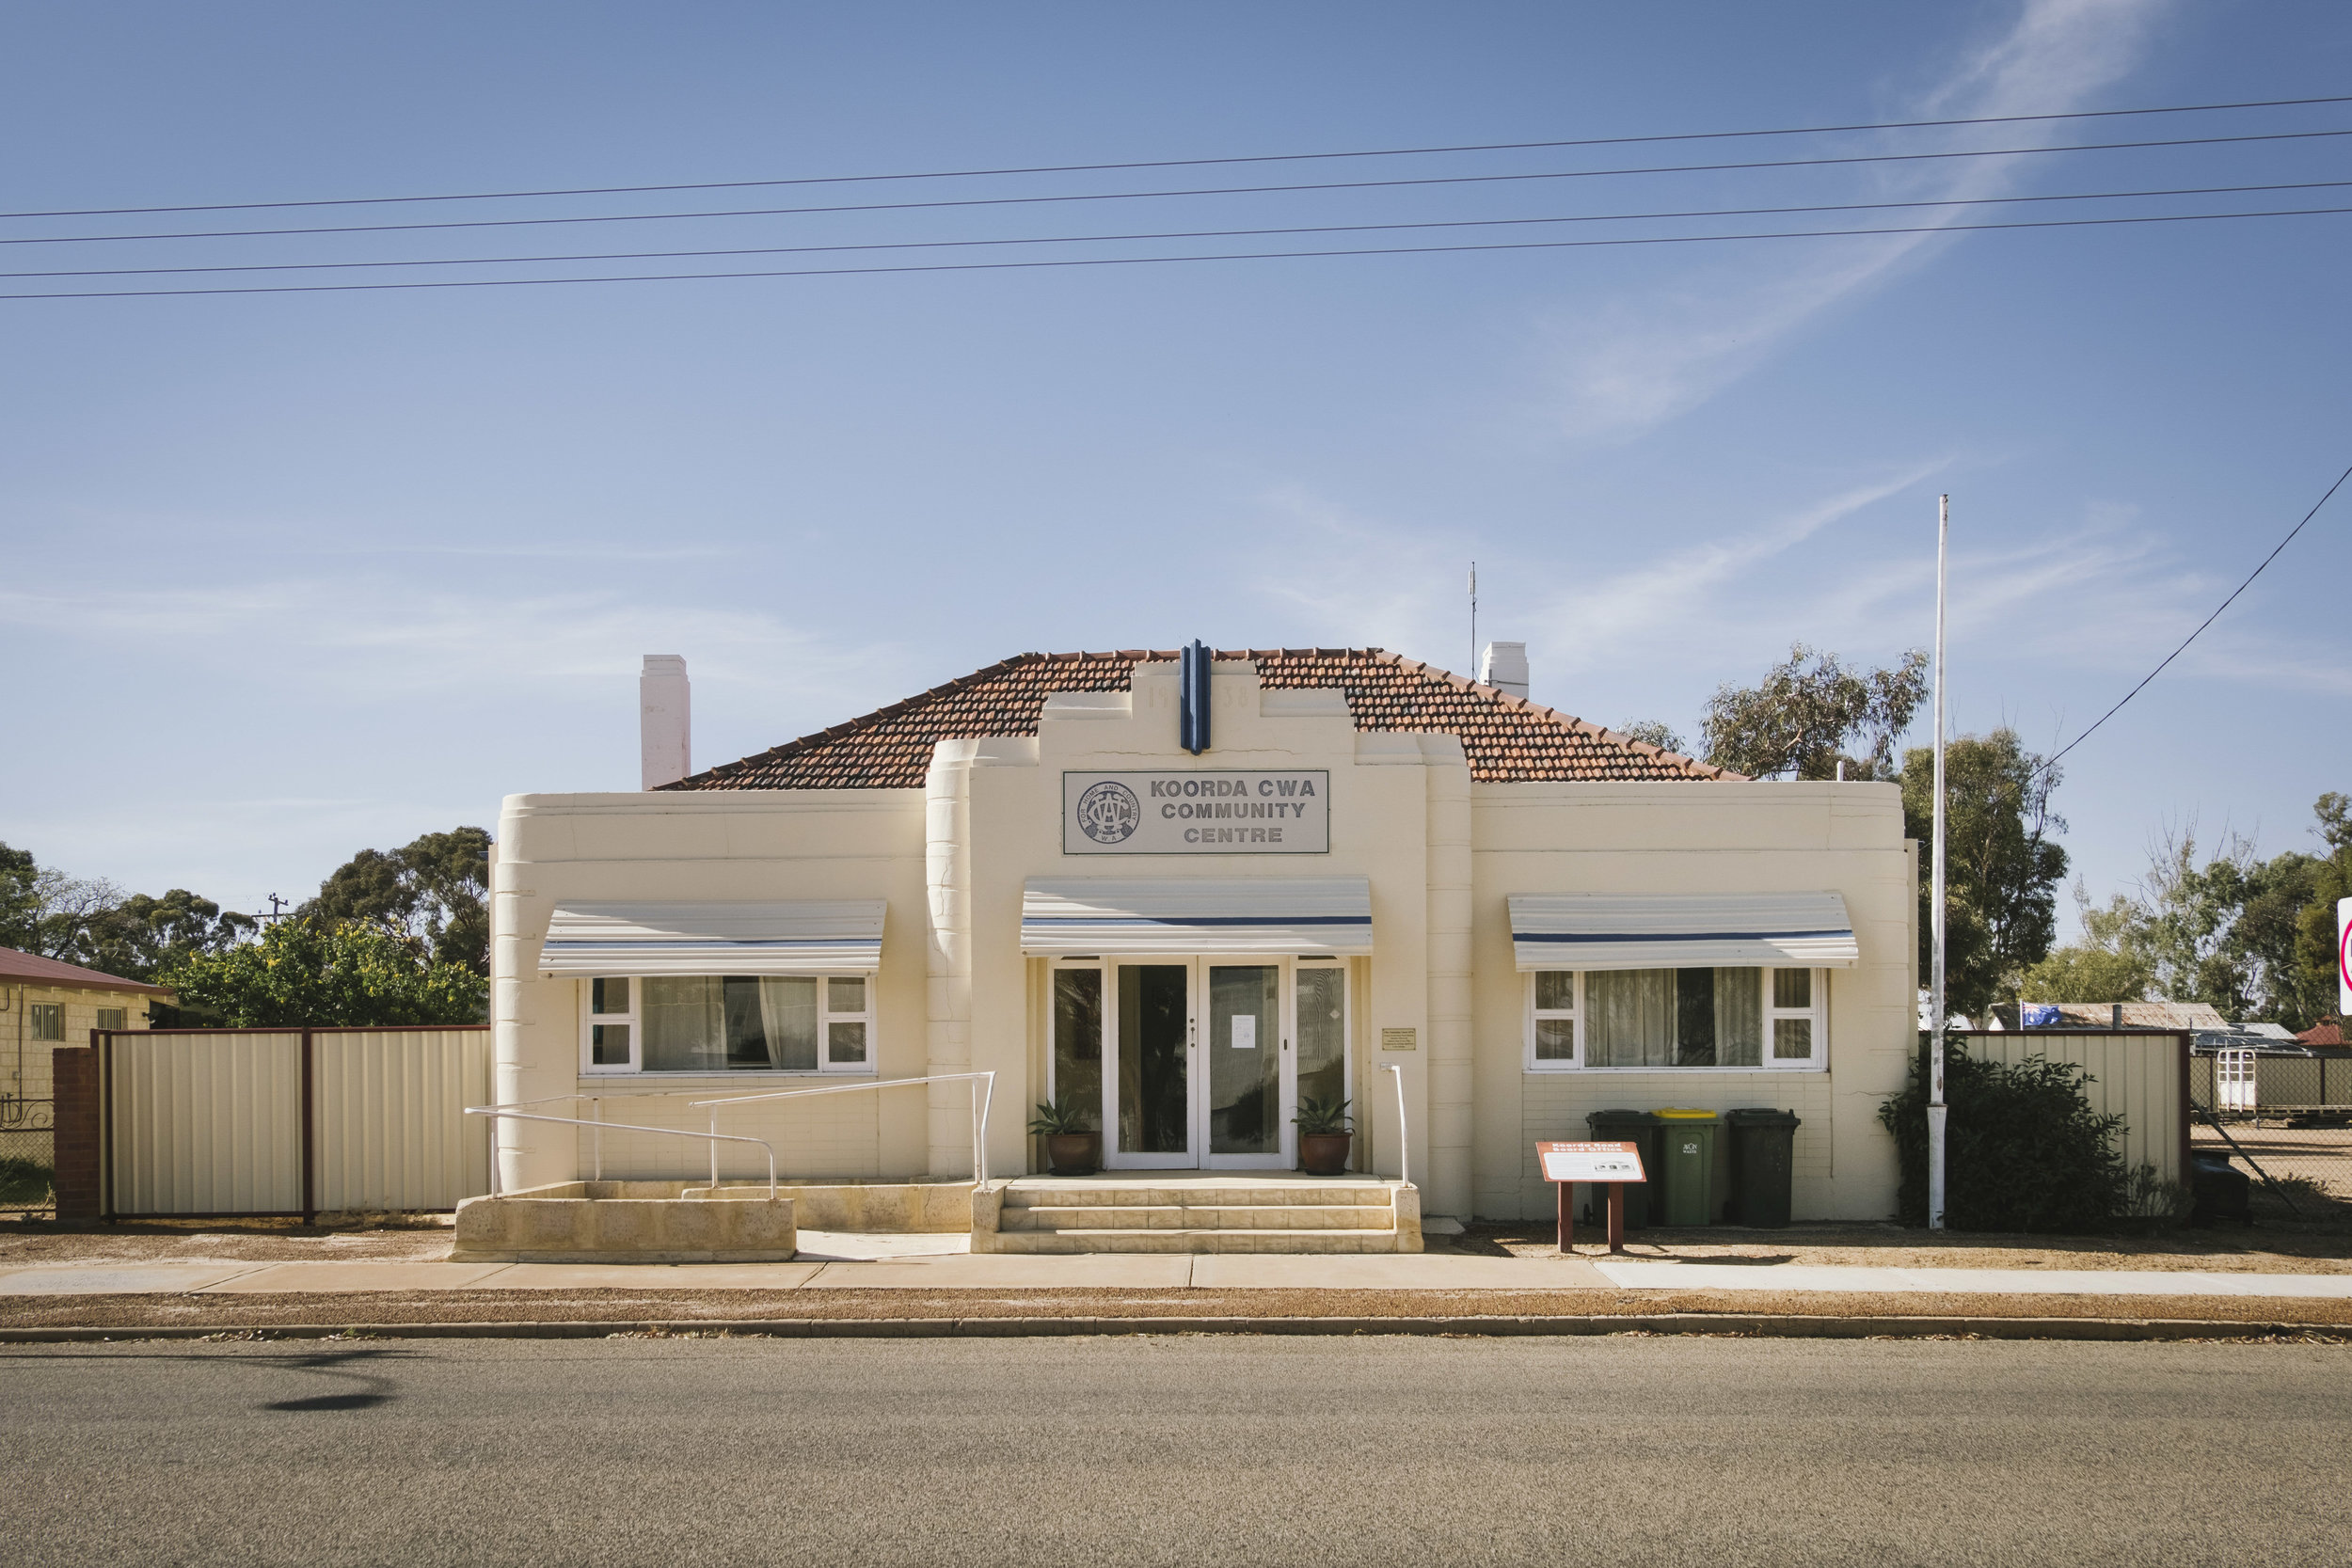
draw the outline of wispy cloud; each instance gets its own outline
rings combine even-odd
[[[1751,642],[1752,627],[1724,614],[1725,603],[1740,596],[1724,593],[1768,562],[1801,546],[1830,527],[1921,483],[1946,466],[1938,459],[1851,485],[1749,531],[1672,552],[1630,569],[1581,582],[1574,594],[1555,599],[1544,611],[1552,645],[1572,669],[1620,661],[1631,651],[1654,644],[1670,630],[1678,647],[1704,649],[1709,643]]]
[[[1557,425],[1573,438],[1606,442],[1631,439],[1700,405],[1744,375],[1802,327],[1949,241],[1929,233],[1788,244],[1789,248],[1743,247],[1737,261],[1720,257],[1691,262],[1670,284],[1644,293],[1561,309],[1542,327],[1557,370]],[[2129,74],[2142,57],[2151,26],[2171,0],[2026,0],[2012,27],[1957,63],[1934,87],[1899,107],[1923,119],[2065,111]],[[2019,179],[2018,160],[1962,160],[1923,172],[1881,174],[1872,183],[1878,194],[1907,199],[1943,199],[1997,195]],[[2011,126],[2011,146],[2063,135],[2062,131]],[[1910,150],[1961,144],[1929,138],[1905,141]]]
[[[1268,492],[1259,503],[1272,524],[1266,546],[1278,564],[1256,583],[1256,591],[1304,614],[1310,634],[1329,643],[1372,643],[1467,672],[1467,568],[1471,552],[1458,536],[1422,527],[1406,528],[1368,518],[1295,484]]]
[[[407,584],[294,579],[273,582],[80,594],[0,591],[0,624],[59,639],[103,640],[111,646],[167,649],[182,661],[263,659],[286,680],[329,682],[349,697],[391,696],[451,689],[514,690],[631,675],[643,652],[687,653],[696,675],[775,693],[829,692],[862,689],[904,661],[891,644],[847,645],[763,614],[695,605],[665,604],[614,592],[508,596],[421,589]]]
[[[322,554],[342,556],[426,556],[574,562],[647,562],[701,560],[739,557],[740,549],[715,546],[644,546],[600,545],[566,542],[558,544],[499,546],[359,543],[318,550]]]
[[[2169,544],[2141,529],[2133,510],[2094,505],[2081,524],[2005,549],[1955,556],[1949,617],[1954,640],[2010,657],[2045,660],[2054,668],[2111,673],[2119,683],[2116,695],[2182,643],[2233,586],[2224,576],[2188,565]],[[2306,626],[2282,635],[2261,613],[2259,594],[2200,636],[2166,674],[2249,683],[2338,695],[2352,693],[2352,672],[2333,649],[2313,649]],[[1922,590],[1931,583],[1931,574],[1921,568]]]

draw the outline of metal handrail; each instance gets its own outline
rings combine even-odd
[[[1380,1070],[1397,1075],[1395,1080],[1400,1138],[1400,1181],[1409,1186],[1409,1139],[1406,1122],[1406,1100],[1401,1065],[1383,1064]]]
[[[986,1127],[993,1098],[994,1070],[927,1075],[919,1078],[871,1081],[803,1089],[771,1091],[689,1102],[688,1108],[710,1108],[711,1135],[715,1137],[718,1116],[717,1107],[784,1099],[861,1091],[872,1091],[945,1082],[974,1081],[972,1115],[976,1184],[984,1186],[987,1180]],[[712,1183],[718,1184],[716,1144],[712,1148]]]
[[[500,1108],[509,1110],[524,1106],[586,1100],[591,1107],[592,1126],[597,1130],[592,1140],[593,1180],[602,1180],[601,1155],[601,1096],[574,1091],[518,1101],[501,1102]],[[490,1180],[492,1196],[499,1192],[499,1180],[494,1148],[491,1162]]]
[[[776,1192],[776,1164],[774,1148],[764,1138],[641,1125],[608,1123],[574,1117],[561,1117],[517,1112],[501,1105],[466,1107],[463,1114],[496,1118],[532,1120],[560,1124],[658,1133],[712,1140],[712,1187],[718,1186],[716,1142],[732,1141],[755,1144],[766,1150],[769,1163],[769,1196],[772,1200]],[[493,1196],[497,1188],[495,1147],[492,1155]],[[545,1103],[541,1101],[519,1103]]]

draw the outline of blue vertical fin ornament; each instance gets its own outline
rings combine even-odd
[[[1211,677],[1212,651],[1198,639],[1180,651],[1180,709],[1179,714],[1180,746],[1196,756],[1209,749],[1211,742]]]

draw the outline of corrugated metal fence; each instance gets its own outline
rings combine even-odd
[[[481,1119],[465,1117],[463,1107],[488,1100],[490,1036],[487,1026],[99,1032],[105,1212],[111,1217],[315,1214],[445,1210],[488,1190],[488,1133]]]
[[[2036,1056],[2083,1067],[2090,1075],[2083,1091],[2094,1113],[2124,1117],[2118,1148],[2127,1168],[2151,1165],[2164,1181],[2186,1181],[2189,1135],[2189,1083],[2191,1037],[2185,1032],[2145,1030],[2033,1030],[2019,1032],[1950,1032],[1977,1060],[2012,1064]]]

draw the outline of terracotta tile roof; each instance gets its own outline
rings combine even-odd
[[[2106,1028],[2119,1022],[2124,1028],[2229,1030],[2232,1026],[2212,1005],[2203,1003],[2137,1002],[2119,1004],[2056,1004],[2068,1026]]]
[[[1217,659],[1255,660],[1263,688],[1344,691],[1359,730],[1446,733],[1461,737],[1473,778],[1483,782],[1733,780],[1742,778],[1442,671],[1375,648],[1218,651]],[[1104,653],[1024,654],[869,714],[664,787],[688,790],[922,787],[937,740],[1036,735],[1045,697],[1054,692],[1125,690],[1137,662],[1175,660],[1173,651],[1123,650]]]
[[[0,978],[33,986],[70,989],[116,990],[167,997],[175,994],[167,989],[13,949],[0,948]]]
[[[2296,1037],[2304,1045],[2313,1047],[2342,1047],[2346,1043],[2343,1037],[2342,1022],[2338,1020],[2324,1021]]]

